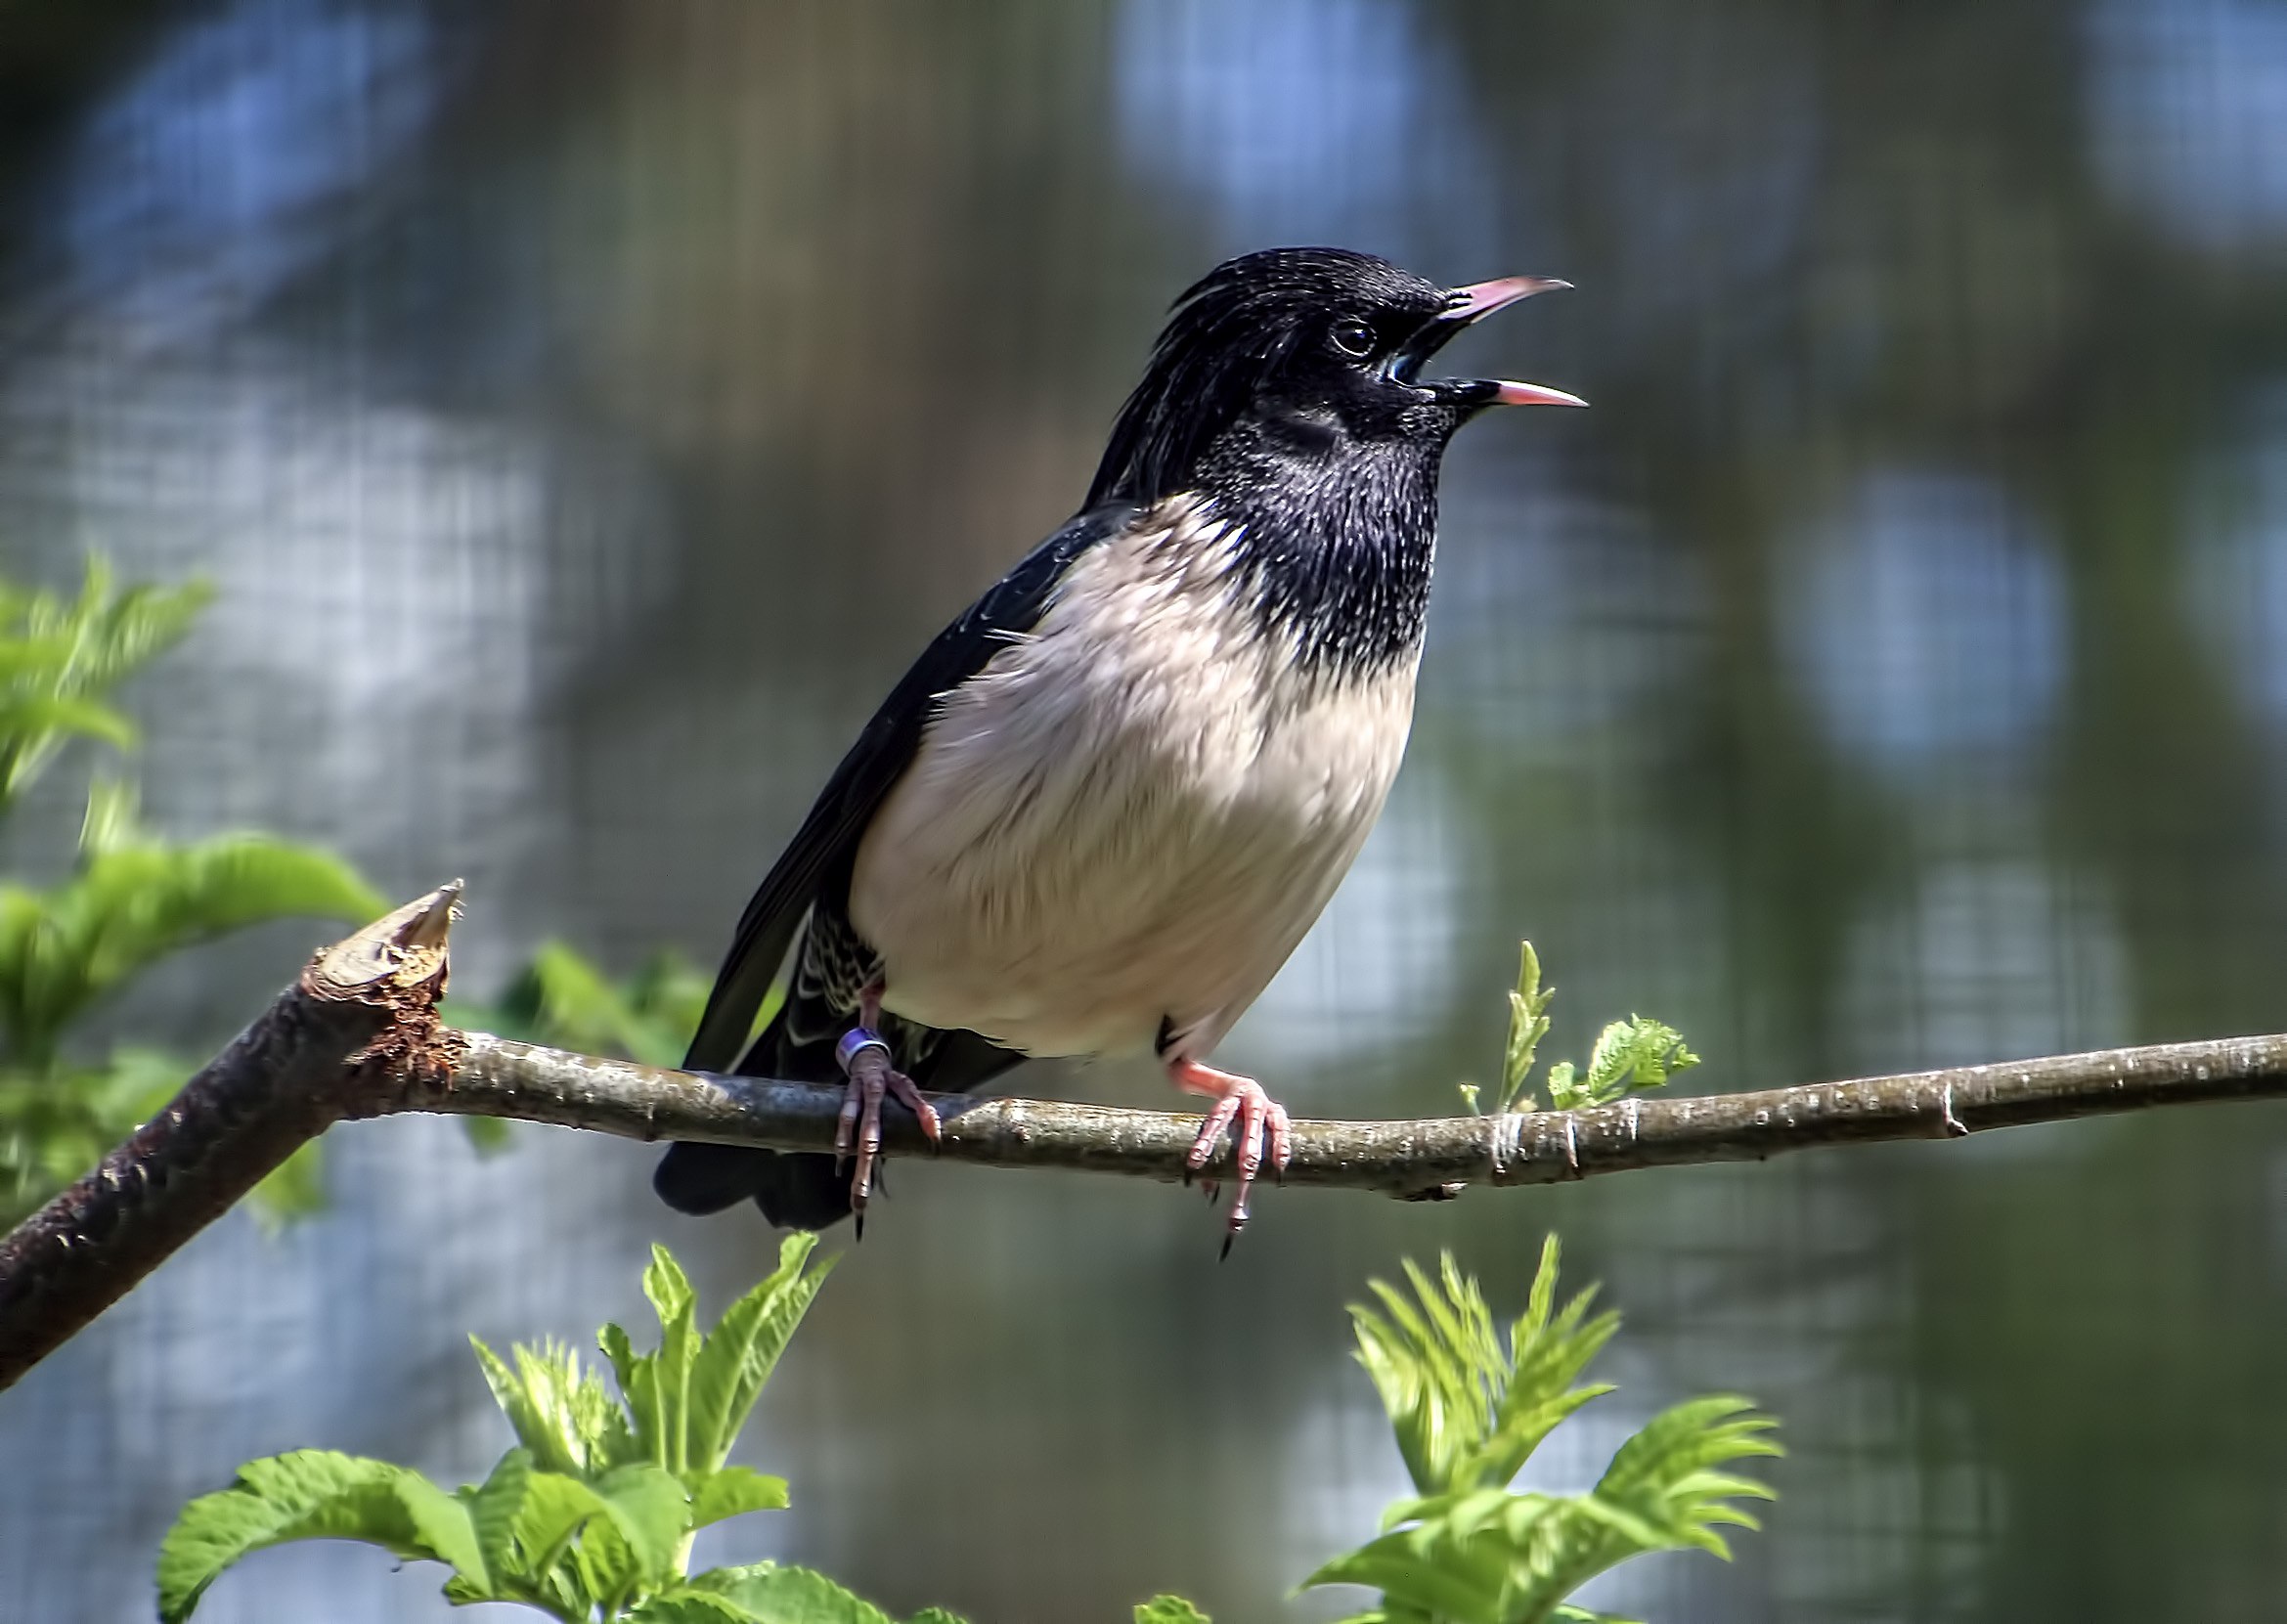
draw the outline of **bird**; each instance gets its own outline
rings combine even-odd
[[[1211,1102],[1185,1163],[1195,1173],[1235,1134],[1226,1255],[1264,1162],[1286,1166],[1292,1122],[1258,1082],[1206,1063],[1322,912],[1379,816],[1408,740],[1431,579],[1440,460],[1456,430],[1490,406],[1587,404],[1549,385],[1421,375],[1440,348],[1485,315],[1569,283],[1524,276],[1445,287],[1376,256],[1336,247],[1278,247],[1227,259],[1177,297],[1078,509],[931,641],[865,725],[744,910],[685,1057],[686,1070],[842,1084],[834,1155],[686,1142],[670,1145],[653,1177],[658,1196],[682,1213],[715,1213],[751,1198],[773,1226],[817,1229],[865,1208],[875,1184],[884,1100],[901,1101],[934,1142],[942,1121],[923,1092],[972,1092],[1026,1058],[1152,1055],[1177,1089]],[[784,995],[758,1034],[755,1020],[780,982]]]

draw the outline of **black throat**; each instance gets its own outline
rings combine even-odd
[[[1265,631],[1293,638],[1301,669],[1314,675],[1368,678],[1418,659],[1424,635],[1433,557],[1440,445],[1409,440],[1370,441],[1354,439],[1332,414],[1251,417],[1225,430],[1201,461],[1194,483],[1218,517],[1237,527],[1243,583]]]

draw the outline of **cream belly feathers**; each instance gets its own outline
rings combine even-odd
[[[1196,498],[1178,498],[1077,561],[1042,619],[941,703],[912,762],[866,833],[856,858],[849,918],[885,963],[884,1007],[928,1027],[967,1028],[1031,1056],[1142,1053],[1161,1043],[1167,1059],[1204,1057],[1257,997],[1326,905],[1378,816],[1402,757],[1413,702],[1417,657],[1373,674],[1297,672],[1292,640],[1255,614],[1228,527]]]

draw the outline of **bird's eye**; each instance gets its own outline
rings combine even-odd
[[[1363,357],[1371,353],[1375,344],[1375,333],[1370,325],[1361,319],[1347,318],[1337,322],[1331,329],[1331,341],[1340,352],[1352,357]]]

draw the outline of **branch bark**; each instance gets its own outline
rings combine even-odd
[[[337,1120],[418,1111],[519,1119],[647,1140],[689,1139],[795,1150],[830,1149],[842,1090],[817,1084],[682,1073],[441,1028],[433,1010],[446,977],[446,941],[459,884],[417,900],[329,950],[168,1107],[78,1183],[0,1242],[0,1389],[67,1339],[305,1141]],[[1470,1184],[1544,1184],[1651,1166],[1755,1160],[1816,1146],[1965,1135],[1974,1131],[2162,1107],[2287,1094],[2287,1034],[2134,1048],[1696,1098],[1632,1099],[1595,1110],[1385,1121],[1297,1121],[1286,1184],[1373,1190],[1412,1200],[1451,1197]],[[942,1158],[987,1166],[1048,1167],[1179,1181],[1198,1117],[1064,1102],[934,1096],[945,1122]],[[889,1150],[927,1153],[911,1118],[894,1111],[885,1125]]]
[[[1701,1097],[1633,1098],[1592,1110],[1398,1120],[1297,1120],[1284,1184],[1371,1190],[1407,1199],[1442,1199],[1473,1183],[1539,1185],[1653,1166],[1759,1160],[1810,1147],[1892,1140],[1956,1138],[1986,1129],[2155,1108],[2287,1094],[2287,1034],[2179,1043]],[[522,1119],[643,1139],[689,1139],[795,1150],[830,1149],[843,1091],[827,1085],[698,1075],[585,1056],[470,1032],[454,1067],[412,1085],[387,1108]],[[1179,1181],[1198,1116],[1031,1099],[931,1095],[944,1119],[942,1159],[989,1166],[1058,1168]],[[930,1154],[910,1117],[885,1116],[885,1148],[908,1154]],[[1209,1170],[1228,1163],[1228,1145]]]
[[[458,881],[395,911],[314,958],[294,984],[182,1089],[175,1099],[90,1172],[0,1240],[0,1388],[4,1388],[109,1306],[307,1141],[351,1111],[361,1097],[435,1061],[445,1039],[433,1011],[445,982],[447,934],[460,889]]]

